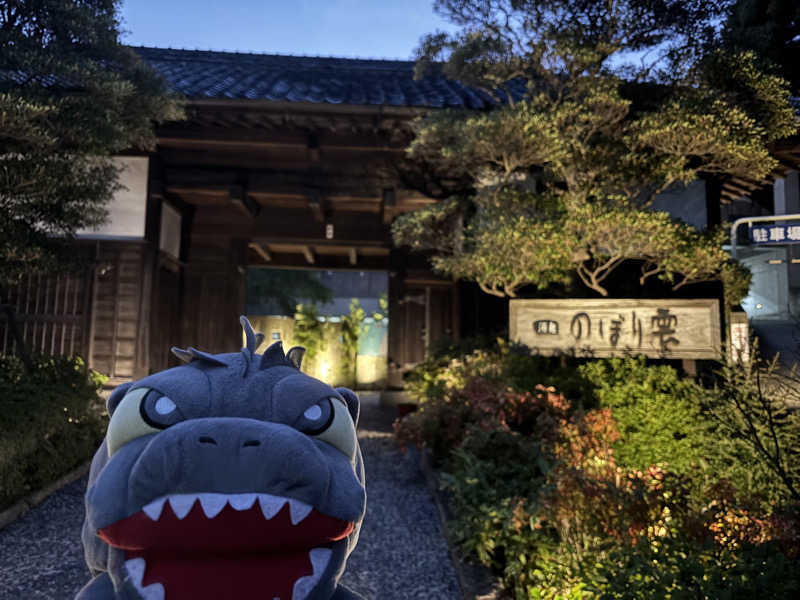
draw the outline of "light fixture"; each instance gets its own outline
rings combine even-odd
[[[334,225],[331,223],[327,223],[325,226],[325,238],[330,240],[334,238]]]

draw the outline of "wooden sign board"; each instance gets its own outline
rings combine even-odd
[[[510,303],[510,316],[509,331],[511,341],[524,344],[535,354],[589,357],[607,357],[639,354],[655,358],[694,359],[720,359],[721,353],[719,302],[715,299],[666,299],[662,300],[606,299],[560,299],[556,300],[512,299]]]

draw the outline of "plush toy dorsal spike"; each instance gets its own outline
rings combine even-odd
[[[283,350],[281,341],[276,341],[275,343],[271,344],[263,354],[260,365],[260,369],[264,369],[272,366],[283,365],[290,365],[290,364],[285,355]]]
[[[191,355],[194,359],[209,363],[218,366],[227,366],[225,362],[213,355],[196,349],[192,347],[189,347],[188,350]]]
[[[194,359],[193,358],[192,354],[186,350],[176,347],[172,347],[171,352],[178,358],[182,361],[187,363]]]
[[[290,363],[294,366],[299,370],[301,369],[302,360],[306,351],[304,347],[298,346],[294,346],[285,354]]]
[[[256,351],[258,347],[260,347],[266,337],[264,333],[256,333],[256,345],[254,350],[252,351],[254,352]]]
[[[226,363],[214,356],[191,347],[186,350],[172,346],[171,350],[174,355],[184,362],[190,362],[194,360],[198,360],[217,366],[226,366]]]
[[[248,371],[252,360],[252,356],[253,356],[248,348],[242,348],[241,352],[243,359],[242,363],[241,376],[246,377]]]
[[[244,332],[246,340],[246,347],[251,353],[255,353],[258,346],[257,336],[246,316],[242,315],[239,320]]]

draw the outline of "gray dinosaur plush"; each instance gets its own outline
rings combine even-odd
[[[359,413],[359,399],[347,388],[333,388],[299,371],[304,349],[295,346],[285,354],[277,341],[261,355],[255,353],[264,336],[254,333],[246,318],[241,318],[247,345],[238,353],[212,355],[193,349],[172,351],[189,363],[116,388],[108,399],[109,424],[107,434],[93,461],[85,499],[86,515],[82,534],[85,556],[93,578],[76,596],[76,600],[345,600],[359,598],[339,584],[347,558],[356,544],[366,505],[363,463],[355,428]]]

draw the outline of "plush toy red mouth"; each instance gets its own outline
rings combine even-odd
[[[126,551],[126,569],[143,598],[147,600],[237,600],[254,598],[303,600],[317,584],[330,561],[332,543],[343,539],[353,531],[354,523],[325,515],[308,505],[293,499],[267,494],[229,494],[200,493],[173,495],[157,499],[133,515],[98,531],[99,537],[112,546]]]

